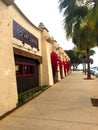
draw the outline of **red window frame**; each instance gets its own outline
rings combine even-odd
[[[19,77],[32,76],[35,74],[35,65],[30,63],[20,62],[15,62],[15,66],[18,65],[20,65],[21,68],[19,69],[21,69],[19,75],[16,71],[16,76]],[[27,70],[25,70],[25,65],[27,68]],[[32,70],[32,68],[33,68],[33,69]],[[26,71],[27,71],[27,72],[26,73]]]

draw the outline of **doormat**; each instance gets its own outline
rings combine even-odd
[[[91,97],[91,102],[94,107],[98,107],[98,99],[92,98]]]

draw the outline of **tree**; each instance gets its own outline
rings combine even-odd
[[[98,7],[98,1],[96,0],[87,0],[83,1],[85,0],[70,0],[70,4],[67,0],[59,0],[60,4],[60,11],[64,10],[62,11],[65,13],[63,13],[65,20],[64,18],[64,23],[65,27],[64,25],[67,35],[67,37],[72,37],[73,39],[73,41],[78,48],[82,50],[86,50],[87,55],[88,67],[88,73],[87,78],[89,79],[91,78],[90,71],[90,67],[89,58],[90,48],[91,48],[97,45],[98,38],[98,34],[95,34],[96,31],[98,32],[98,29],[96,30],[96,25],[98,24],[97,20],[94,20],[95,22],[96,23],[92,22],[92,17],[94,17],[94,15],[92,15],[95,10],[97,13]],[[73,8],[72,5],[72,1],[73,1]],[[95,14],[98,16],[98,13]],[[65,5],[63,4],[66,3]],[[89,21],[90,19],[90,23]]]
[[[88,22],[86,23],[92,26],[92,28],[96,29],[95,30],[96,44],[98,47],[98,0],[85,0],[88,2],[86,2],[90,8],[90,10],[87,16],[87,19],[89,19],[85,22]]]
[[[67,38],[69,38],[73,36],[73,29],[76,25],[78,27],[81,23],[83,18],[85,17],[88,12],[88,8],[85,6],[80,5],[82,6],[77,6],[79,5],[75,2],[78,0],[59,0],[59,6],[60,12],[63,12],[64,22],[63,20],[64,24],[64,28],[66,33]]]
[[[76,70],[78,66],[78,65],[82,63],[82,59],[75,55],[74,50],[65,50],[65,51],[69,57],[70,59],[71,64],[73,68],[73,70]]]
[[[73,48],[75,56],[77,56],[82,59],[83,69],[83,73],[84,71],[86,75],[86,64],[88,63],[87,60],[87,54],[85,50],[81,50],[77,47],[74,47],[74,50]],[[90,55],[91,56],[95,54],[95,51],[91,49],[90,50],[89,56]],[[91,64],[93,63],[93,59],[90,58],[89,61],[90,65]]]
[[[87,78],[90,79],[91,78],[90,69],[90,61],[89,63],[90,59],[89,61],[90,55],[90,48],[94,47],[96,45],[95,41],[96,41],[95,33],[94,35],[95,29],[93,28],[92,27],[90,24],[86,25],[88,24],[81,26],[80,26],[78,35],[78,39],[77,36],[77,32],[74,28],[73,39],[74,44],[76,44],[80,50],[86,50],[86,57],[88,69]]]

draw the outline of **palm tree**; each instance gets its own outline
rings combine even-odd
[[[74,52],[74,55],[82,59],[83,71],[83,73],[84,71],[86,75],[86,51],[85,50],[81,50],[77,47],[75,47],[73,48]]]
[[[77,6],[79,5],[75,2],[78,0],[59,0],[59,5],[60,13],[62,11],[63,12],[64,22],[64,30],[65,28],[67,38],[69,38],[73,36],[73,29],[76,25],[78,27],[88,12],[88,8],[85,6],[80,5],[82,6]]]
[[[66,31],[67,37],[73,37],[73,40],[75,44],[76,44],[78,48],[79,46],[79,49],[83,50],[85,49],[87,53],[88,69],[88,73],[87,78],[89,79],[91,78],[90,73],[90,69],[89,56],[90,48],[91,48],[97,45],[98,37],[97,38],[98,34],[98,28],[96,31],[97,22],[97,20],[96,19],[94,24],[92,21],[94,20],[92,20],[92,16],[94,17],[94,15],[92,15],[95,9],[96,13],[97,12],[96,5],[98,5],[97,2],[98,4],[97,0],[86,0],[84,3],[84,0],[74,0],[74,1],[72,0],[68,1],[69,0],[59,0],[60,4],[60,11],[64,10],[63,11],[64,17],[64,27]],[[72,8],[72,2],[73,1],[73,6]],[[94,2],[94,5],[91,4]],[[97,13],[95,14],[98,15]],[[90,18],[90,23],[89,21]],[[81,1],[81,5],[80,3]],[[96,35],[95,33],[96,32]]]
[[[84,71],[86,75],[86,67],[87,59],[87,55],[86,50],[81,50],[77,47],[74,47],[73,49],[75,56],[77,56],[82,59],[83,63],[82,61],[83,65],[83,73]],[[91,56],[95,54],[95,51],[92,49],[90,49],[89,55]],[[93,62],[91,58],[90,57],[89,61],[91,64]]]
[[[89,63],[90,59],[89,61],[90,57],[90,49],[96,45],[95,41],[96,43],[96,37],[94,33],[95,32],[95,28],[91,28],[93,27],[89,24],[87,25],[88,24],[84,25],[81,27],[80,28],[78,31],[79,31],[78,35],[76,30],[74,30],[73,36],[73,40],[74,44],[76,44],[80,50],[86,50],[86,55],[88,70],[87,79],[91,79],[90,68],[90,61]]]
[[[59,8],[61,13],[61,11],[63,12],[64,20],[64,28],[66,32],[67,37],[72,37],[73,34],[72,33],[74,29],[73,29],[76,24],[77,26],[83,22],[84,18],[86,18],[85,21],[86,23],[90,23],[90,24],[94,25],[95,29],[96,27],[97,40],[98,42],[98,26],[97,28],[98,24],[98,0],[61,0],[57,1],[59,2]],[[88,17],[85,17],[86,16]]]
[[[88,2],[88,4],[91,8],[91,9],[87,17],[88,19],[87,24],[93,25],[93,28],[95,28],[96,44],[98,47],[98,0],[87,0]],[[93,5],[94,6],[92,6],[92,5]],[[90,6],[90,5],[91,5],[91,6]]]

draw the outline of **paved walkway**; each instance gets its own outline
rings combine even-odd
[[[8,116],[0,121],[0,130],[98,130],[98,107],[94,107],[91,102],[91,98],[97,98],[98,100],[98,78],[94,78],[93,80],[86,80],[83,78],[87,77],[81,72],[71,72],[73,73],[62,80],[58,83],[51,87],[40,95],[26,104],[24,105]]]

